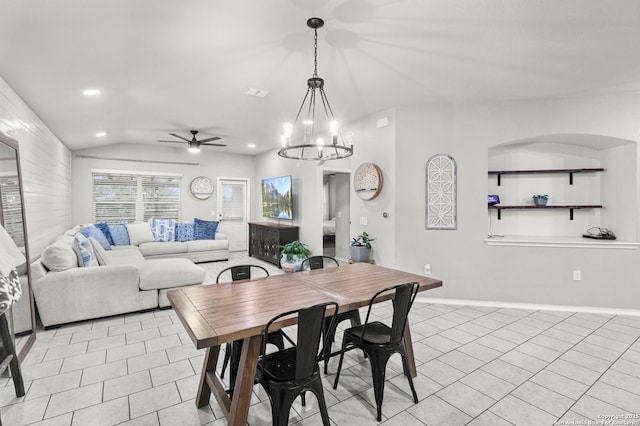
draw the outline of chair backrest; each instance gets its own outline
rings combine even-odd
[[[258,265],[247,264],[245,265],[238,265],[229,267],[224,269],[217,275],[216,279],[216,283],[219,283],[222,275],[230,270],[232,281],[236,281],[240,280],[251,279],[251,269],[254,268],[260,270],[262,270],[267,277],[270,276],[268,270],[263,267]]]
[[[324,351],[319,349],[323,323],[326,315],[326,311],[328,307],[333,307],[333,313],[337,312],[339,305],[335,302],[329,302],[282,313],[272,318],[265,327],[263,338],[262,340],[261,355],[266,353],[267,336],[273,323],[286,316],[297,314],[298,318],[296,350],[296,366],[295,379],[298,380],[312,375],[317,370],[320,357]],[[337,315],[333,315],[329,328],[330,332],[335,328]]]
[[[339,262],[333,257],[327,256],[317,255],[319,256],[312,256],[307,258],[303,260],[302,265],[302,269],[304,270],[307,264],[311,270],[320,269],[324,268],[325,260],[330,263],[335,263],[335,266],[339,266]]]
[[[372,307],[376,299],[385,293],[395,292],[392,301],[394,311],[392,319],[390,343],[399,343],[403,336],[408,314],[418,293],[419,283],[413,282],[411,283],[401,284],[383,289],[379,291],[370,299],[369,306],[364,326],[362,329],[361,338],[364,334],[366,327],[369,322]]]

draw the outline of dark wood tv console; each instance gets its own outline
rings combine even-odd
[[[283,225],[277,223],[263,222],[249,222],[249,256],[256,257],[280,267],[280,250],[279,245],[283,245],[299,239],[299,226]]]

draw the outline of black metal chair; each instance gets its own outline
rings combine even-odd
[[[318,352],[323,325],[327,307],[332,307],[336,312],[338,308],[338,303],[330,302],[283,313],[276,316],[268,322],[265,328],[262,342],[261,353],[257,371],[258,382],[269,396],[272,412],[272,424],[276,426],[288,424],[289,414],[293,401],[300,395],[305,406],[305,392],[312,391],[316,396],[324,425],[330,425],[318,363],[322,356],[323,351]],[[272,325],[285,317],[297,313],[298,317],[297,338],[297,345],[281,351],[265,354],[266,338]],[[330,327],[336,326],[333,320]]]
[[[228,272],[231,274],[232,281],[246,280],[251,279],[252,274],[251,272],[252,268],[262,271],[266,277],[270,276],[268,270],[259,265],[245,264],[228,267],[222,270],[216,277],[216,283],[219,283],[222,276]],[[267,343],[273,344],[280,350],[284,350],[284,337],[292,344],[294,344],[288,336],[281,330],[278,330],[268,336]],[[231,343],[227,343],[225,349],[225,355],[221,372],[221,377],[223,377],[226,369],[231,359],[234,345]],[[235,378],[237,370],[237,364],[232,367],[232,376],[231,387],[233,387],[233,379]]]
[[[332,264],[335,263],[335,266],[339,266],[339,262],[334,258],[329,256],[324,256],[320,255],[318,256],[314,256],[308,257],[302,261],[302,269],[303,271],[307,265],[311,270],[320,269],[324,268],[325,260]]]
[[[414,282],[389,287],[378,292],[371,298],[366,318],[364,325],[350,328],[345,330],[343,339],[340,359],[333,387],[336,390],[345,352],[359,347],[369,358],[372,370],[375,397],[377,408],[377,420],[381,422],[381,409],[383,398],[386,366],[391,354],[400,353],[403,365],[404,373],[408,379],[415,403],[419,403],[409,368],[404,337],[404,331],[408,314],[417,294],[419,287],[418,283]],[[394,311],[391,327],[379,321],[369,322],[371,311],[375,300],[382,295],[391,292],[395,292],[392,302]]]
[[[327,317],[324,322],[323,329],[323,350],[324,372],[326,375],[328,372],[328,362],[331,357],[340,353],[340,352],[331,353],[332,346],[335,336],[335,329],[329,334],[329,325],[333,317]],[[325,262],[331,263],[335,263],[336,266],[339,266],[339,262],[335,258],[328,256],[319,256],[307,257],[302,263],[302,269],[304,270],[307,264],[311,270],[324,268]],[[355,310],[337,314],[336,325],[345,320],[350,320],[352,328],[361,324],[361,318],[358,310]]]

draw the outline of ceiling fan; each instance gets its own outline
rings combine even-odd
[[[223,147],[227,146],[226,144],[212,143],[210,142],[215,141],[220,139],[220,137],[212,137],[204,139],[198,140],[195,138],[198,133],[197,129],[189,131],[192,135],[192,139],[190,140],[184,137],[174,133],[170,133],[168,134],[181,140],[170,141],[166,140],[158,140],[158,142],[177,143],[188,143],[188,150],[195,153],[200,152],[200,145],[219,146]]]

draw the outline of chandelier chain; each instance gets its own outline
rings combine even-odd
[[[313,77],[318,77],[317,68],[317,29],[314,29],[314,72]]]

